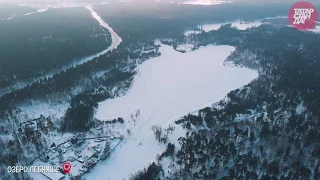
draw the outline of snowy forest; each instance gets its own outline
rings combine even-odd
[[[226,98],[210,107],[201,110],[196,114],[190,114],[176,121],[176,124],[182,125],[187,131],[186,136],[179,139],[180,149],[174,149],[168,144],[167,150],[162,155],[170,159],[170,163],[163,164],[161,158],[146,169],[136,174],[133,179],[163,179],[166,169],[174,170],[165,179],[295,179],[320,179],[320,149],[319,136],[320,76],[319,72],[320,66],[320,55],[316,44],[320,44],[320,39],[317,34],[297,31],[287,27],[262,26],[244,31],[240,31],[225,24],[219,30],[195,35],[191,35],[194,42],[203,45],[214,42],[218,44],[230,44],[236,46],[236,50],[226,61],[231,61],[240,66],[245,66],[259,70],[260,77],[243,88],[230,92]]]

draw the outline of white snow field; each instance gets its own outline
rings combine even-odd
[[[259,20],[252,22],[243,22],[239,20],[238,20],[230,22],[222,23],[205,24],[197,26],[197,28],[200,30],[189,30],[185,31],[184,35],[187,36],[189,36],[193,34],[200,34],[202,30],[203,31],[206,32],[218,30],[222,25],[231,24],[231,27],[241,30],[245,30],[250,28],[257,27],[263,24],[260,20]]]
[[[187,36],[194,34],[199,34],[202,32],[199,30],[189,30],[185,32],[184,35]]]
[[[185,31],[184,35],[187,36],[189,36],[193,34],[200,34],[202,30],[203,31],[206,32],[218,30],[222,25],[231,24],[231,27],[235,28],[239,30],[245,30],[251,28],[258,27],[265,23],[267,24],[267,22],[263,22],[263,20],[280,19],[287,18],[287,16],[276,16],[274,17],[267,17],[253,21],[249,22],[242,21],[238,19],[238,20],[231,21],[223,23],[219,23],[205,24],[197,26],[197,28],[200,30],[191,30]],[[316,29],[315,31],[317,31]]]
[[[170,46],[161,44],[160,51],[162,55],[144,62],[138,66],[137,71],[132,86],[125,95],[104,101],[100,103],[95,115],[96,119],[105,120],[120,117],[124,118],[126,122],[131,121],[129,126],[131,131],[130,135],[126,135],[123,141],[111,155],[109,159],[101,162],[82,178],[86,179],[121,180],[130,178],[129,176],[156,160],[156,155],[162,153],[165,149],[165,145],[156,141],[152,129],[152,125],[159,125],[165,128],[170,124],[175,127],[173,134],[169,135],[169,140],[177,145],[177,138],[185,135],[185,131],[178,125],[174,125],[174,121],[182,116],[208,106],[224,98],[228,92],[241,87],[249,83],[254,79],[258,77],[257,71],[239,67],[224,66],[223,62],[236,48],[229,46],[209,46],[203,47],[198,50],[186,53],[181,53],[176,51]],[[129,116],[135,113],[139,108],[140,116],[133,122]]]
[[[198,27],[201,28],[203,31],[208,32],[213,30],[217,30],[223,25],[231,23],[230,24],[232,25],[230,26],[240,30],[245,30],[249,28],[261,26],[259,25],[263,24],[259,21],[249,22],[243,22],[239,20],[236,21],[224,23],[208,24],[206,24]]]

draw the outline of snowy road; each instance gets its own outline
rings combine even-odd
[[[97,20],[101,26],[105,27],[110,32],[112,40],[112,43],[108,49],[106,49],[107,52],[111,50],[116,49],[118,46],[122,41],[121,37],[119,37],[117,33],[105,22],[101,19],[101,18],[93,9],[93,5],[86,5],[85,7],[90,11],[92,16],[93,16],[93,18]]]

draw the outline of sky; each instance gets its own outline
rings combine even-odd
[[[144,3],[149,4],[151,3],[149,2],[158,2],[169,3],[172,1],[176,3],[191,4],[199,4],[199,1],[201,5],[210,4],[215,4],[209,2],[219,2],[223,1],[226,2],[230,2],[238,4],[249,5],[260,5],[279,4],[279,5],[283,4],[288,5],[288,6],[302,0],[0,0],[0,5],[1,7],[1,3],[22,4],[41,5],[67,4],[83,3],[86,4],[102,4],[116,2],[122,2],[120,3],[129,2],[138,2],[133,4],[139,6]],[[311,3],[317,7],[317,9],[320,8],[320,0],[305,0]],[[219,4],[223,4],[221,3],[216,3]]]
[[[120,1],[118,0],[0,0],[0,3],[21,3],[25,4],[32,3],[70,3],[92,3],[105,2]],[[241,2],[279,2],[279,0],[222,0],[222,1]],[[293,2],[297,2],[300,0],[281,0],[281,2],[290,2],[295,3]],[[317,3],[320,1],[316,0],[306,0],[309,2],[313,3]],[[154,0],[133,0],[136,1],[156,1]],[[160,0],[166,3],[166,1],[169,2],[173,0]],[[174,0],[175,1],[182,1],[180,0]],[[184,1],[189,1],[187,0],[186,0]]]

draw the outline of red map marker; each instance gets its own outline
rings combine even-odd
[[[70,172],[71,168],[71,164],[69,162],[65,162],[62,166],[63,171],[67,174]]]

